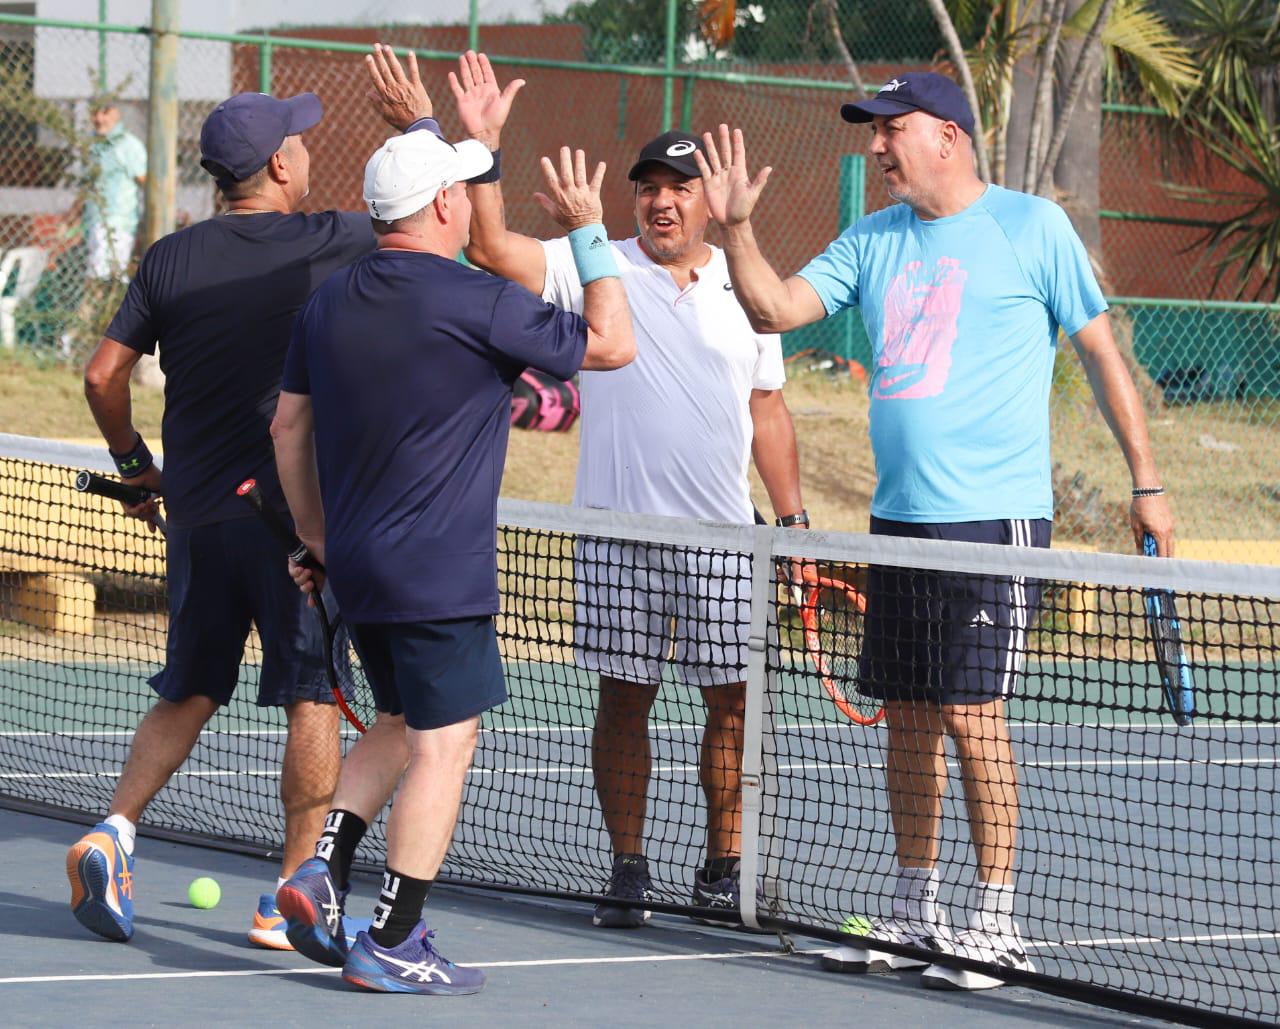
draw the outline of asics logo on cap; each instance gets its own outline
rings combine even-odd
[[[667,156],[675,157],[679,157],[687,155],[693,152],[697,146],[695,142],[687,140],[680,140],[669,146],[666,151]]]
[[[908,85],[905,81],[894,78],[880,88],[879,93],[894,92]]]

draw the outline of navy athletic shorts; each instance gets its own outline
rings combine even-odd
[[[165,667],[149,681],[158,696],[176,703],[194,695],[208,696],[223,705],[229,702],[238,683],[243,652],[251,624],[256,625],[263,649],[257,700],[258,706],[282,706],[305,700],[330,703],[334,700],[325,673],[323,641],[317,618],[288,574],[287,560],[280,545],[260,519],[252,517],[187,528],[169,527],[167,538],[169,624]]]
[[[348,626],[373,691],[377,710],[395,715],[403,714],[409,729],[428,730],[459,723],[505,703],[507,695],[493,617],[488,616],[447,620],[404,623],[355,624]]]
[[[860,692],[881,700],[918,700],[947,705],[981,703],[1013,696],[1023,667],[1027,634],[1039,604],[1040,582],[1022,577],[979,575],[874,566],[869,569],[863,648],[859,664]],[[871,534],[1032,547],[1049,547],[1052,524],[1048,519],[993,520],[952,523],[907,523],[871,517]]]

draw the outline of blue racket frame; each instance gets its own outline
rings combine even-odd
[[[1156,655],[1156,665],[1161,682],[1165,704],[1178,726],[1190,725],[1196,713],[1194,677],[1183,646],[1180,622],[1176,611],[1175,594],[1170,589],[1143,589],[1144,605]],[[1149,558],[1158,556],[1156,541],[1149,532],[1143,536],[1143,551]]]

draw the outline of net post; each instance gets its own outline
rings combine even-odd
[[[775,529],[766,525],[754,527],[752,541],[752,573],[748,651],[745,686],[744,740],[742,774],[742,821],[740,871],[740,914],[745,925],[758,929],[757,890],[763,875],[764,857],[761,846],[761,828],[765,817],[763,805],[768,776],[764,763],[763,744],[764,732],[773,730],[767,686],[768,617],[772,602],[771,591],[772,545]]]

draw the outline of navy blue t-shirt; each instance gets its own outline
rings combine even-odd
[[[375,247],[368,215],[353,213],[264,213],[215,217],[160,239],[148,249],[105,336],[143,353],[159,352],[160,365],[166,376],[163,424],[163,490],[168,521],[179,528],[250,516],[252,511],[234,493],[244,479],[255,476],[270,504],[284,510],[269,433],[294,318],[311,292],[333,272]]]
[[[326,565],[343,615],[351,623],[427,621],[497,613],[496,507],[507,447],[513,383],[529,365],[565,381],[579,369],[586,353],[587,327],[582,317],[547,304],[520,286],[429,253],[383,249],[332,275],[310,298],[298,318],[285,367],[283,390],[311,396],[320,484],[325,516]]]

